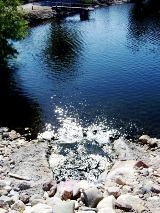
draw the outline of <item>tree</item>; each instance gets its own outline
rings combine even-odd
[[[25,30],[27,26],[27,22],[24,20],[23,16],[22,11],[20,8],[20,4],[18,0],[0,0],[0,64],[4,62],[8,58],[13,57],[17,52],[15,48],[13,46],[12,41],[21,39],[26,35],[26,31]]]

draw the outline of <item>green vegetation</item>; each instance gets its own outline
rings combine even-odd
[[[0,0],[0,64],[1,64],[6,61],[7,58],[12,57],[17,53],[16,49],[13,47],[12,42],[12,41],[22,39],[26,34],[25,30],[27,26],[27,22],[24,20],[22,12],[20,8],[20,4],[18,0]]]

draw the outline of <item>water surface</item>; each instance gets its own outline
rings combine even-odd
[[[117,130],[123,133],[134,135],[145,133],[153,136],[160,137],[160,53],[160,20],[159,11],[140,12],[135,9],[134,4],[126,4],[96,9],[90,13],[89,20],[81,21],[78,14],[70,17],[59,19],[55,19],[49,23],[31,28],[28,32],[28,36],[22,42],[16,42],[15,45],[20,53],[17,60],[11,61],[12,77],[16,81],[12,81],[12,91],[27,100],[35,111],[34,114],[26,108],[25,115],[29,118],[25,125],[34,128],[38,125],[38,131],[41,129],[45,130],[46,126],[56,131],[71,121],[70,126],[86,128],[94,124],[98,127],[102,124],[107,128]],[[24,122],[24,117],[19,114],[19,110],[15,110],[13,113],[19,120],[19,124],[9,126],[16,128]],[[21,108],[25,108],[20,101],[16,104]],[[3,103],[3,112],[1,109],[1,114],[5,112],[5,103]],[[14,98],[12,106],[16,103]],[[3,121],[1,125],[6,124]]]

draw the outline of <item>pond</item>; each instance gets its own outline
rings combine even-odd
[[[1,101],[0,112],[1,120],[0,125],[16,129],[28,127],[32,128],[35,133],[46,131],[51,132],[60,132],[64,134],[70,134],[67,140],[71,140],[72,136],[79,137],[80,132],[84,129],[101,130],[107,129],[109,134],[113,132],[133,136],[145,133],[151,136],[160,137],[160,17],[158,11],[137,11],[134,4],[124,4],[102,8],[98,8],[90,12],[88,20],[82,21],[80,19],[79,14],[69,17],[59,19],[55,19],[48,23],[33,27],[28,30],[28,36],[23,40],[14,44],[19,52],[18,58],[14,60],[10,61],[10,67],[1,71],[1,82],[0,87]],[[107,136],[100,133],[99,137],[102,139]]]

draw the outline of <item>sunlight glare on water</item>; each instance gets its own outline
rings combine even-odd
[[[58,139],[59,144],[60,143],[72,143],[79,142],[86,138],[91,141],[95,141],[100,144],[108,144],[110,141],[110,137],[116,134],[118,134],[118,131],[113,129],[108,129],[110,128],[106,126],[106,123],[100,122],[99,124],[93,123],[86,128],[83,127],[80,123],[78,119],[73,117],[67,117],[66,114],[68,113],[61,108],[56,107],[55,113],[57,113],[57,118],[61,124],[57,131],[55,131],[56,127],[55,129],[51,124],[46,124],[46,130],[42,133],[39,134],[39,138],[50,139],[51,139],[55,134]]]

